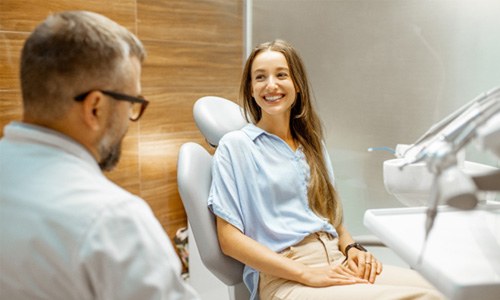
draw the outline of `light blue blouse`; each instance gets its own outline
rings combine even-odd
[[[307,188],[310,174],[307,162],[301,147],[294,151],[280,138],[261,129],[251,123],[240,130],[228,133],[221,140],[213,159],[212,182],[208,205],[212,212],[237,228],[246,235],[275,251],[279,252],[299,242],[309,234],[320,231],[326,231],[337,237],[335,229],[326,219],[318,216],[308,206]],[[251,292],[251,299],[257,299],[259,273],[246,265],[243,276],[245,283]],[[324,149],[325,160],[332,182],[334,177],[329,157]]]

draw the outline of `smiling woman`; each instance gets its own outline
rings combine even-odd
[[[393,156],[387,152],[366,152],[368,147],[387,146],[393,148],[398,144],[412,143],[429,127],[479,94],[498,85],[500,76],[500,42],[495,37],[500,27],[500,0],[431,1],[409,0],[373,1],[369,0],[349,1],[252,0],[253,8],[252,37],[255,43],[281,38],[293,42],[307,65],[320,117],[324,123],[326,143],[338,176],[336,183],[342,196],[351,198],[344,205],[347,224],[354,234],[372,234],[362,223],[365,209],[402,206],[397,200],[384,189],[382,162]],[[474,147],[467,147],[467,159],[499,167],[500,162],[490,155],[486,155]],[[389,258],[397,262],[396,255]]]
[[[212,170],[212,183],[208,203],[209,208],[216,216],[219,241],[223,253],[245,264],[243,279],[251,294],[251,299],[378,299],[382,298],[403,299],[441,299],[441,295],[414,271],[390,266],[382,267],[382,263],[370,252],[354,240],[343,224],[343,213],[340,199],[335,191],[333,169],[323,141],[322,128],[311,100],[305,68],[296,50],[285,41],[277,40],[256,46],[245,64],[240,89],[240,98],[244,105],[244,114],[251,123],[238,130],[230,132],[222,137],[213,159]]]
[[[254,60],[251,71],[252,77],[252,96],[258,104],[262,114],[260,122],[261,126],[268,128],[274,123],[273,119],[278,118],[284,118],[288,120],[290,116],[290,110],[295,101],[296,95],[296,91],[294,82],[291,76],[285,56],[281,53],[276,51],[266,50],[257,55]],[[284,137],[294,151],[296,149],[292,136]]]

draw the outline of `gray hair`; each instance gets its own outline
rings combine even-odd
[[[23,100],[24,114],[43,120],[49,120],[63,116],[72,103],[74,97],[78,94],[94,89],[107,89],[120,88],[125,75],[123,70],[124,62],[130,57],[136,57],[142,62],[145,57],[144,47],[137,37],[125,28],[104,16],[95,13],[84,11],[69,11],[51,15],[33,31],[26,41],[22,51],[20,77]]]

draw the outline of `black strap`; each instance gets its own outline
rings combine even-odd
[[[347,261],[348,257],[348,251],[353,247],[361,251],[366,252],[367,252],[367,249],[365,248],[360,244],[355,242],[356,243],[352,243],[348,245],[347,245],[344,251],[344,253],[346,257],[344,261],[345,262]]]

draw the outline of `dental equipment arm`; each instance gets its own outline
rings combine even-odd
[[[485,125],[478,129],[477,133],[478,137],[477,143],[481,149],[490,151],[493,154],[500,158],[500,114],[497,114],[488,121]],[[500,191],[500,169],[495,171],[487,172],[486,174],[476,175],[472,178],[476,185],[479,190],[490,191]]]
[[[493,147],[494,153],[500,157],[499,135],[500,129],[500,87],[478,97],[454,113],[435,125],[411,147],[422,146],[417,155],[402,165],[401,169],[410,164],[424,161],[430,171],[434,175],[434,179],[432,195],[428,203],[426,226],[426,238],[433,227],[434,220],[437,214],[438,204],[442,202],[461,209],[472,209],[477,205],[478,201],[476,194],[478,186],[475,181],[458,167],[456,154],[476,137],[489,147]],[[500,176],[497,171],[493,178],[489,177],[489,183]],[[498,186],[500,181],[497,181],[496,186]]]
[[[472,107],[480,104],[484,101],[488,99],[493,99],[495,96],[500,95],[500,87],[496,87],[487,92],[481,94],[476,97],[472,100],[461,107],[446,117],[442,120],[435,124],[428,130],[413,144],[409,147],[403,152],[402,156],[404,156],[412,149],[422,144],[431,137],[436,137],[437,133],[444,129],[448,125],[459,118],[464,112]]]
[[[432,142],[424,147],[416,156],[414,162],[425,161],[432,173],[437,173],[447,168],[452,165],[456,164],[456,154],[474,138],[477,134],[477,130],[485,123],[496,114],[500,113],[500,97],[492,100],[494,101],[485,102],[481,107],[473,108],[465,112],[460,122],[454,122],[442,130]]]

